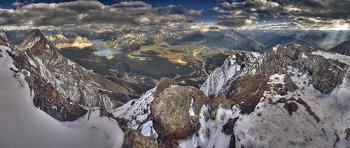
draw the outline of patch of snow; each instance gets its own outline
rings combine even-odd
[[[262,55],[259,53],[255,52],[251,52],[251,54],[252,54],[254,58],[258,58]]]
[[[23,74],[18,73],[14,77],[14,72],[9,69],[14,67],[12,58],[7,53],[3,52],[0,58],[0,84],[7,84],[5,85],[0,85],[0,119],[2,119],[0,125],[0,147],[8,148],[12,147],[41,148],[45,147],[56,148],[68,147],[81,148],[94,148],[99,147],[118,148],[122,146],[124,134],[115,120],[111,120],[106,117],[100,117],[100,113],[97,109],[93,110],[90,116],[90,120],[87,120],[87,115],[83,118],[79,120],[71,122],[59,122],[34,106],[32,100],[33,94],[24,78]],[[1,49],[10,51],[9,47],[0,46]]]
[[[29,63],[36,68],[37,66],[35,62],[30,58],[27,56]]]
[[[311,54],[323,56],[324,58],[329,59],[337,60],[348,65],[350,65],[350,56],[342,55],[337,53],[333,53],[320,51],[315,51],[317,52],[312,52]]]
[[[285,78],[285,74],[273,74],[275,75],[271,75],[269,78],[269,81],[266,83],[273,85],[280,84],[284,84],[285,83],[284,78]]]
[[[33,47],[41,38],[42,37],[38,36],[33,40],[33,42],[28,43],[27,46],[23,47],[23,49],[28,49]]]
[[[302,58],[309,58],[304,54],[306,53],[302,53]]]
[[[201,126],[198,132],[198,134],[199,135],[195,134],[193,136],[186,140],[179,140],[179,147],[184,148],[200,147],[207,148],[211,148],[218,145],[223,146],[227,146],[229,145],[231,136],[229,135],[225,135],[222,131],[222,127],[227,123],[229,119],[232,119],[240,116],[239,114],[239,110],[235,105],[232,110],[228,110],[223,108],[220,106],[217,111],[215,120],[211,120],[209,116],[209,108],[207,105],[203,105],[201,109],[200,115],[200,119],[199,119]]]
[[[129,121],[128,123],[128,127],[134,129],[134,130],[138,129],[138,128],[145,119],[147,119],[148,115],[151,113],[150,106],[154,98],[154,96],[153,95],[156,89],[157,88],[152,88],[154,89],[149,90],[138,99],[135,99],[128,102],[122,106],[114,110],[113,113],[114,116],[119,118],[123,118]]]
[[[193,97],[191,100],[189,112],[190,116],[195,116],[194,109],[193,110],[193,105],[194,101],[193,103]]]
[[[271,49],[275,52],[277,52],[278,49],[280,45],[277,45]]]
[[[151,121],[149,121],[147,122],[141,126],[141,134],[148,137],[152,137],[157,138],[158,136],[158,135],[154,128],[153,127],[153,122]]]
[[[229,60],[230,60],[230,65],[232,65],[236,63],[236,56],[234,55],[233,54]]]

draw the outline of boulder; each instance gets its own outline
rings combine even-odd
[[[155,119],[156,124],[155,128],[160,137],[159,138],[164,141],[165,145],[172,145],[172,141],[176,139],[183,139],[187,138],[197,132],[200,127],[199,119],[199,115],[201,108],[209,99],[198,89],[194,87],[188,86],[182,86],[172,85],[168,88],[167,88],[156,97],[152,103],[151,107],[152,113]]]

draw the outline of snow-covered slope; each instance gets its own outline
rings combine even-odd
[[[86,116],[79,120],[71,122],[59,122],[34,106],[32,100],[35,94],[30,89],[27,82],[24,78],[24,74],[29,75],[28,71],[20,71],[13,65],[12,52],[8,46],[0,45],[0,116],[1,120],[0,127],[0,147],[5,148],[18,148],[22,147],[31,148],[60,148],[64,147],[79,148],[95,148],[99,147],[118,148],[122,145],[124,135],[115,120],[111,120],[106,117],[101,117],[98,109],[94,108],[90,115],[89,121]]]
[[[217,90],[215,91],[209,91],[209,95],[217,96],[215,93],[222,94],[226,97],[234,102],[232,109],[225,109],[211,110],[212,107],[203,106],[200,116],[201,126],[200,130],[195,134],[186,140],[179,140],[180,147],[246,147],[322,147],[350,148],[350,80],[349,57],[332,53],[316,51],[294,44],[287,44],[274,47],[259,57],[261,61],[246,67],[249,72],[234,74],[228,73],[236,73],[236,70],[231,68],[233,64],[225,64],[210,76],[207,81],[221,82],[217,84],[214,83],[203,85],[201,90],[208,94],[208,90]],[[214,111],[217,117],[209,119],[209,116]],[[212,100],[219,99],[223,96],[212,97]],[[251,110],[242,112],[248,106]],[[213,81],[214,77],[219,81]],[[228,60],[233,59],[230,56]]]
[[[113,111],[113,114],[115,117],[122,118],[126,119],[129,123],[128,122],[128,127],[133,129],[136,130],[142,123],[147,118],[151,111],[150,110],[150,105],[152,102],[154,98],[154,93],[156,89],[157,88],[152,88],[154,89],[149,90],[138,99],[132,100],[128,102],[122,106]]]
[[[217,96],[220,92],[225,90],[226,84],[227,86],[230,81],[233,81],[238,75],[250,72],[254,73],[254,71],[248,71],[247,67],[259,64],[260,58],[259,60],[260,55],[259,53],[255,53],[243,52],[245,53],[234,55],[232,55],[225,60],[223,65],[220,67],[214,70],[213,72],[203,84],[200,89],[203,91],[206,96],[208,96],[217,97]]]

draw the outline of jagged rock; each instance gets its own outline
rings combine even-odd
[[[155,96],[156,96],[162,92],[171,85],[177,84],[175,83],[177,82],[173,79],[167,78],[161,78],[161,79],[157,84],[156,89],[154,95]]]
[[[284,107],[288,112],[291,116],[292,114],[292,113],[298,110],[298,107],[296,103],[295,102],[291,102],[289,103],[285,103]]]
[[[200,89],[204,92],[205,95],[211,98],[213,97],[217,97],[221,92],[225,92],[230,86],[235,79],[240,75],[244,73],[247,73],[252,72],[247,69],[249,67],[253,67],[259,63],[258,57],[259,59],[260,54],[256,53],[241,52],[233,55],[229,57],[225,60],[223,65],[215,70],[214,71],[203,84]]]
[[[130,128],[135,130],[141,128],[142,131],[143,124],[145,124],[148,122],[152,122],[151,111],[150,107],[152,102],[157,95],[162,92],[172,84],[175,84],[175,80],[167,78],[163,78],[157,83],[156,87],[148,91],[144,94],[138,99],[135,99],[131,100],[123,105],[123,106],[119,107],[113,111],[113,114],[117,119],[122,127],[123,128]],[[156,133],[150,133],[154,136],[156,136]]]
[[[152,114],[156,120],[158,126],[154,127],[159,134],[165,145],[173,145],[173,140],[178,139],[184,139],[195,133],[199,128],[199,115],[201,107],[208,101],[207,97],[199,90],[196,88],[188,86],[182,86],[172,85],[166,89],[155,98],[151,106]]]
[[[349,41],[345,41],[330,49],[330,51],[345,55],[350,56],[350,39]]]
[[[346,133],[345,139],[349,141],[350,139],[350,128],[346,128],[345,131],[345,135]]]
[[[223,126],[222,132],[226,134],[227,135],[232,135],[230,134],[234,133],[234,126],[237,120],[238,120],[238,116],[237,118],[231,119],[229,119],[227,123]]]
[[[26,78],[27,82],[34,93],[34,105],[41,109],[60,121],[74,120],[85,114],[87,111],[80,106],[92,107],[103,106],[108,110],[112,109],[123,104],[132,98],[137,97],[133,94],[133,90],[126,88],[121,84],[117,84],[105,79],[105,78],[86,69],[63,57],[52,45],[39,30],[34,30],[27,35],[16,51],[15,64],[19,69],[27,70],[30,74]]]
[[[261,56],[252,54],[242,53],[235,54],[227,59],[221,67],[216,69],[209,77],[206,82],[202,85],[201,89],[208,97],[216,97],[221,93],[240,107],[242,113],[251,113],[264,95],[265,91],[274,91],[281,95],[285,95],[289,92],[292,92],[298,88],[292,81],[288,73],[287,72],[288,66],[296,67],[305,72],[308,72],[312,77],[312,83],[314,87],[323,93],[328,94],[337,86],[341,84],[349,66],[344,63],[334,60],[325,58],[319,55],[311,54],[316,50],[312,49],[306,48],[296,44],[287,44],[285,45],[279,45],[267,51],[263,54]],[[276,74],[283,75],[283,84],[277,84],[272,87],[268,82],[270,77]]]
[[[159,147],[157,141],[155,139],[147,138],[149,137],[144,137],[140,132],[132,130],[129,130],[125,132],[123,146],[122,144],[122,148],[157,148]]]
[[[278,69],[280,70],[287,69],[287,66],[293,66],[297,67],[302,70],[307,71],[312,75],[313,79],[312,83],[313,83],[314,87],[321,91],[323,93],[329,94],[336,86],[342,83],[342,80],[349,66],[341,62],[334,60],[325,58],[319,55],[312,54],[312,52],[316,50],[311,49],[295,44],[286,44],[288,45],[279,46],[275,47],[267,52],[264,63],[268,63],[262,65],[263,69]],[[281,68],[273,68],[278,66]]]
[[[335,87],[341,84],[348,68],[349,68],[349,65],[347,65],[338,61],[333,60],[329,59],[326,59],[320,56],[312,54],[308,56],[308,59],[299,59],[300,62],[305,68],[311,74],[313,78],[313,82],[312,82],[315,88],[319,90],[323,93],[329,94]]]

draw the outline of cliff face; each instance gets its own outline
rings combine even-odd
[[[123,84],[117,84],[105,79],[101,76],[90,71],[63,57],[44,36],[39,30],[34,30],[27,35],[19,47],[15,59],[16,63],[15,63],[18,68],[27,70],[29,73],[26,78],[35,96],[33,101],[36,106],[57,119],[63,121],[70,120],[74,120],[87,113],[86,109],[97,106],[110,110],[123,104],[132,98],[136,97],[132,90],[124,87]]]

